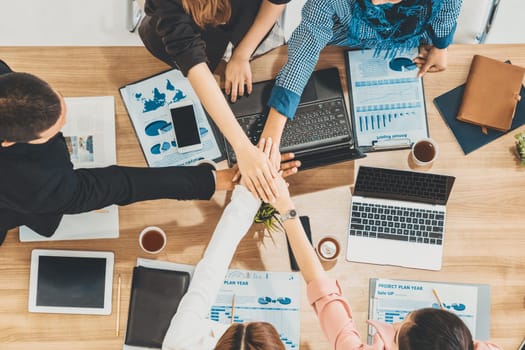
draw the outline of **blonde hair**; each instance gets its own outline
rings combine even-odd
[[[231,15],[231,7],[230,0],[182,0],[183,7],[186,13],[188,13],[199,27],[203,28],[207,25],[216,26],[228,22]]]
[[[236,323],[231,325],[222,336],[219,340],[214,350],[285,350],[285,346],[282,342],[278,333],[274,326],[266,322],[252,322],[248,323]]]

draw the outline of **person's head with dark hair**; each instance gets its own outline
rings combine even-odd
[[[399,350],[474,350],[474,345],[472,336],[466,325],[457,315],[445,310],[429,308],[423,308],[410,313],[405,322],[403,323],[398,331],[398,338]]]
[[[65,123],[65,117],[66,111],[63,99],[48,83],[33,75],[26,73],[13,72],[0,75],[0,138],[3,147],[18,143],[44,143],[57,134]]]
[[[461,319],[456,315],[446,310],[430,308],[424,308],[412,312],[401,322],[390,324],[378,321],[368,321],[377,331],[376,340],[384,343],[384,349],[401,350],[472,350],[475,348],[473,339],[469,329]]]
[[[248,323],[236,323],[231,325],[222,336],[219,340],[214,350],[285,350],[285,346],[282,342],[278,333],[274,326],[266,322],[252,322]]]

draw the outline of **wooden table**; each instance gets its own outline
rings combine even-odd
[[[133,204],[120,209],[120,239],[107,240],[31,243],[18,243],[17,229],[10,232],[0,252],[0,349],[121,349],[126,325],[132,269],[138,257],[148,257],[137,245],[137,236],[143,227],[154,224],[163,227],[169,236],[167,249],[156,258],[175,262],[195,264],[199,260],[228,197],[226,193],[218,193],[210,201],[182,202],[163,200]],[[365,322],[368,311],[368,279],[374,277],[411,279],[490,284],[492,288],[491,339],[506,349],[516,349],[525,334],[525,167],[520,167],[513,152],[514,140],[511,133],[466,156],[434,106],[433,98],[464,82],[473,53],[482,54],[501,60],[510,59],[514,64],[525,66],[525,45],[477,45],[473,46],[452,46],[449,51],[449,67],[444,73],[426,75],[425,86],[430,134],[440,145],[440,155],[431,171],[456,176],[456,181],[448,204],[447,227],[442,270],[438,272],[346,262],[343,254],[336,263],[324,265],[328,273],[341,281],[346,296],[351,302],[356,323],[362,335],[366,334]],[[168,67],[155,59],[142,47],[31,47],[5,47],[0,49],[1,57],[17,71],[31,72],[49,82],[65,96],[88,96],[115,95],[118,165],[145,166],[145,161],[118,92],[120,86],[164,70]],[[116,305],[116,292],[113,293],[113,314],[109,316],[35,314],[27,312],[30,252],[35,248],[111,250],[115,252],[115,275],[122,274],[122,290],[120,337],[115,337]],[[314,242],[326,234],[336,235],[345,244],[352,186],[358,164],[408,169],[408,149],[370,154],[364,159],[301,172],[289,180],[299,213],[310,216]],[[289,269],[285,238],[280,234],[274,235],[273,240],[263,236],[262,227],[254,227],[241,243],[231,267],[259,270],[285,271]],[[301,349],[329,349],[303,293],[301,335]],[[281,48],[253,62],[254,81],[273,78],[286,59],[286,48]],[[328,48],[322,53],[319,68],[339,66],[343,84],[346,88],[342,48]]]

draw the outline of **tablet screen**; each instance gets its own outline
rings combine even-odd
[[[39,256],[38,272],[37,295],[36,305],[43,306],[78,307],[99,308],[104,308],[104,303],[105,281],[106,259],[100,258],[72,257],[46,256]]]
[[[35,249],[32,254],[29,301],[29,311],[36,312],[95,314],[111,314],[111,302],[113,263],[113,253],[109,252],[81,251],[53,250],[43,250]]]

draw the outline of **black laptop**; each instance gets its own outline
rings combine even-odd
[[[303,93],[294,119],[286,123],[281,142],[280,152],[294,152],[296,157],[302,163],[301,170],[325,165],[365,157],[362,153],[354,147],[354,142],[351,121],[346,109],[338,68],[330,68],[314,72],[308,82]],[[230,106],[239,123],[253,144],[257,144],[265,124],[269,109],[267,105],[275,80],[269,80],[253,84],[252,93],[248,96],[243,96],[235,103],[230,102]],[[232,148],[225,139],[225,149],[230,166],[237,162]]]

